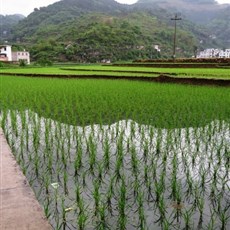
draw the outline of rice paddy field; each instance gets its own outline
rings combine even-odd
[[[155,77],[162,73],[162,74],[166,74],[171,75],[175,77],[193,77],[197,78],[220,79],[230,79],[230,69],[228,68],[167,68],[160,68],[142,67],[139,63],[139,66],[117,66],[107,65],[103,66],[99,65],[82,65],[64,66],[42,67],[33,67],[35,66],[24,68],[2,68],[0,73],[8,74],[6,73],[15,74],[29,74],[52,75],[56,76],[61,75],[73,75],[80,76],[89,75],[112,76],[125,76],[136,77],[134,76],[141,77]]]
[[[0,76],[0,98],[1,126],[14,155],[23,172],[26,176],[49,221],[54,229],[131,229],[153,230],[182,229],[202,229],[225,230],[230,229],[230,88],[226,87],[167,84],[122,80],[82,79],[33,78],[14,76]],[[43,69],[27,69],[3,70],[9,72],[20,71],[37,72]],[[221,72],[213,74],[218,77],[229,77]],[[99,71],[103,68],[115,68],[113,67],[96,67],[92,70]],[[137,71],[159,72],[145,68]],[[57,72],[58,67],[51,67],[49,71]],[[79,67],[92,72],[91,67]],[[60,70],[74,73],[76,70]]]

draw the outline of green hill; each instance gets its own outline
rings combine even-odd
[[[7,16],[0,15],[0,20],[1,24],[0,29],[0,42],[2,43],[4,42],[12,39],[13,27],[18,24],[18,22],[24,18],[26,18],[22,15],[16,14],[14,15],[5,15]]]
[[[230,48],[230,5],[228,8],[221,10],[218,14],[208,25],[212,32],[213,30],[213,35],[219,40],[223,41],[222,44],[223,47],[220,48]]]
[[[38,59],[45,57],[49,59],[62,60],[75,60],[84,62],[88,61],[93,62],[108,59],[113,61],[122,60],[130,60],[138,58],[154,58],[159,56],[153,45],[159,45],[162,57],[170,57],[172,53],[172,44],[174,32],[174,26],[170,19],[170,14],[165,15],[165,11],[159,10],[157,14],[152,14],[147,12],[139,11],[119,14],[114,16],[109,14],[97,13],[89,13],[78,17],[70,21],[65,21],[56,25],[52,24],[40,27],[31,35],[24,38],[24,42],[31,44],[36,44],[31,46],[32,57]],[[177,52],[180,57],[190,57],[193,53],[194,48],[200,40],[205,41],[203,45],[209,42],[212,43],[207,34],[204,30],[187,21],[183,21],[178,27],[178,45]]]
[[[230,48],[230,43],[229,39],[230,35],[230,28],[229,30],[230,25],[229,21],[230,9],[230,4],[219,4],[214,0],[139,0],[134,6],[134,8],[143,9],[148,9],[154,12],[156,7],[158,8],[167,9],[167,11],[178,12],[182,14],[182,16],[195,23],[198,25],[202,25],[204,29],[208,32],[211,39],[216,43],[218,48],[226,47]],[[213,44],[213,46],[208,47],[217,47]],[[218,47],[219,45],[222,47]]]
[[[175,7],[182,9],[187,5],[192,6],[199,4],[201,9],[205,3],[206,7],[220,6],[213,1],[205,2],[200,0],[195,3],[188,0],[173,0],[169,1],[151,0],[141,0],[131,6],[120,4],[113,0],[62,0],[51,5],[37,9],[26,18],[18,23],[14,28],[13,36],[11,40],[13,43],[26,45],[29,49],[34,60],[46,60],[63,61],[70,60],[84,62],[95,62],[105,60],[117,61],[118,60],[130,60],[138,58],[154,58],[159,56],[164,57],[171,57],[174,31],[174,25],[171,19],[176,11]],[[184,11],[182,15],[183,20],[178,22],[177,43],[177,54],[181,57],[191,57],[196,48],[202,49],[208,47],[217,47],[221,46],[223,37],[214,40],[212,30],[201,25],[197,25],[187,19]],[[161,51],[160,55],[154,48],[155,45],[159,45]],[[170,4],[174,6],[170,8]]]
[[[28,38],[39,30],[47,26],[52,32],[52,28],[56,26],[64,23],[69,24],[78,17],[82,15],[87,14],[91,12],[104,12],[112,14],[120,13],[123,9],[122,5],[113,0],[62,0],[46,7],[42,7],[38,9],[35,9],[33,13],[32,13],[15,27],[15,34],[14,38],[16,38],[21,41],[23,41]]]
[[[146,8],[154,10],[157,7],[161,8],[166,9],[169,11],[178,12],[182,13],[184,16],[193,22],[200,24],[205,24],[211,20],[216,17],[216,16],[221,10],[226,8],[228,6],[219,4],[214,0],[139,0],[134,6],[142,9],[146,9]]]

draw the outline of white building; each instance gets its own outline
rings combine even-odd
[[[12,52],[12,60],[18,62],[21,60],[24,60],[28,63],[26,64],[30,64],[30,56],[29,52],[28,52],[24,50],[25,51],[20,51]]]
[[[12,51],[11,46],[7,45],[0,45],[0,61],[12,61]]]
[[[230,49],[225,49],[227,50],[221,50],[219,54],[219,57],[222,58],[230,58]]]
[[[209,48],[211,49],[207,49],[200,52],[199,53],[197,56],[197,58],[230,58],[230,49],[223,50],[219,49]]]
[[[154,48],[157,52],[161,52],[161,50],[159,46],[160,45],[154,45]]]
[[[25,51],[20,51],[12,52],[12,49],[10,45],[0,45],[0,61],[11,62],[19,62],[20,60],[24,60],[28,63],[26,64],[30,64],[30,56],[29,52]]]

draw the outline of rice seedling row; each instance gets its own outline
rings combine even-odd
[[[126,82],[122,83],[86,80],[82,81],[20,79],[24,84],[20,85],[19,78],[3,79],[4,93],[1,102],[1,125],[10,146],[16,159],[27,178],[54,229],[194,229],[229,229],[230,191],[229,165],[230,155],[230,136],[229,107],[222,107],[225,103],[229,103],[229,90],[224,88],[189,87]],[[157,113],[160,109],[160,104],[155,108],[157,100],[165,110],[164,104],[170,109],[169,103],[173,104],[175,113],[170,113],[172,118],[168,121],[165,113]],[[203,117],[203,120],[195,121],[184,126],[181,122],[186,122],[181,113],[187,111],[190,120]],[[116,96],[119,92],[124,92],[124,97],[131,97],[127,100],[123,100],[124,106],[119,111],[121,96]],[[105,121],[101,107],[110,109],[111,113]],[[113,107],[108,98],[112,95],[117,106]],[[134,96],[141,89],[143,101]],[[218,115],[213,110],[218,102],[220,107]],[[206,97],[209,103],[200,110]],[[151,96],[151,103],[142,103]],[[76,105],[79,113],[71,112]],[[64,109],[66,118],[60,118]],[[173,94],[177,94],[177,100],[173,101]],[[113,108],[115,108],[117,116],[113,117]],[[227,96],[224,102],[218,97]],[[203,97],[199,100],[197,96],[200,92]],[[136,92],[125,91],[129,87]],[[19,86],[17,94],[12,92]],[[105,91],[99,85],[104,83]],[[89,107],[83,107],[87,100]],[[181,118],[180,127],[176,122]],[[88,90],[96,87],[96,92]],[[12,83],[19,83],[10,88]],[[191,93],[186,97],[185,91]],[[204,115],[202,110],[210,113]],[[179,111],[182,106],[186,110]],[[88,84],[94,85],[87,89]],[[213,95],[216,100],[211,101]],[[50,92],[45,88],[49,86]],[[139,112],[144,108],[144,113]],[[93,99],[99,93],[98,98]],[[144,107],[149,104],[149,108]],[[196,115],[200,112],[201,116]]]

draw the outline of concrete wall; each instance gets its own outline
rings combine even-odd
[[[29,63],[30,65],[30,56],[29,52],[23,51],[19,51],[15,52],[12,52],[12,61],[26,60],[28,65]]]

